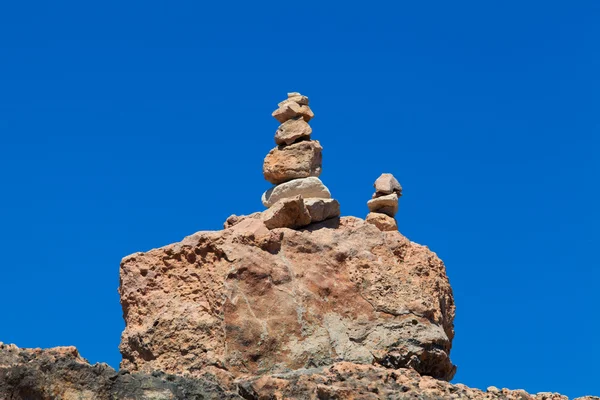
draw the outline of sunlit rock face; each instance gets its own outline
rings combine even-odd
[[[149,372],[157,370],[178,374],[201,375],[208,368],[225,371],[235,377],[279,373],[297,369],[327,366],[340,361],[391,368],[410,367],[422,374],[445,380],[451,379],[455,371],[449,357],[453,335],[454,301],[443,263],[433,252],[408,240],[397,231],[381,231],[375,226],[352,216],[310,225],[305,229],[249,229],[243,223],[217,232],[199,232],[178,243],[144,253],[137,253],[122,259],[120,292],[126,326],[120,347],[123,357],[121,367],[128,370]]]

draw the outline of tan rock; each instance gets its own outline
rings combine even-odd
[[[370,212],[366,218],[366,222],[375,225],[379,230],[384,231],[397,231],[398,227],[395,218],[389,216],[385,214],[377,212],[378,213]]]
[[[255,213],[248,215],[246,215],[238,216],[234,214],[228,217],[224,224],[224,229],[230,228],[231,227],[239,223],[244,220],[249,218],[260,219],[261,213],[262,212],[255,212]]]
[[[384,213],[390,216],[390,217],[394,217],[397,212],[398,208],[398,197],[396,193],[391,194],[382,196],[372,199],[367,202],[368,207],[371,212],[379,212]]]
[[[54,349],[10,349],[0,345],[0,399],[52,399],[75,400],[152,399],[209,399],[218,400],[275,399],[297,400],[316,399],[356,400],[361,399],[431,399],[500,400],[568,400],[568,397],[556,393],[544,392],[531,395],[522,390],[494,389],[486,392],[459,384],[453,384],[421,375],[412,368],[386,368],[379,365],[360,364],[344,361],[314,368],[287,371],[283,374],[245,375],[236,378],[222,368],[210,366],[201,371],[195,371],[193,375],[167,375],[159,371],[132,374],[116,371],[104,363],[91,365],[75,353],[58,351]],[[574,400],[599,400],[594,396],[585,396]],[[185,359],[186,355],[181,353],[180,358]]]
[[[276,132],[275,137],[275,142],[279,145],[289,145],[301,139],[309,139],[312,132],[312,129],[308,123],[301,118],[296,119],[291,119],[285,122],[280,126]]]
[[[287,99],[279,103],[278,106],[280,107],[290,101],[292,101],[298,104],[303,105],[307,105],[309,104],[309,100],[307,96],[304,96],[297,92],[292,92],[287,94]]]
[[[331,198],[331,195],[328,189],[319,178],[313,177],[309,177],[307,178],[297,179],[277,185],[266,191],[262,196],[262,202],[265,207],[270,207],[278,201],[284,198],[288,198],[301,195],[305,198]]]
[[[375,181],[374,186],[376,190],[376,194],[381,195],[386,195],[396,193],[399,198],[402,192],[402,188],[400,184],[396,178],[392,174],[388,173],[384,173]]]
[[[321,174],[322,155],[321,154],[322,148],[318,141],[303,141],[286,146],[279,146],[271,150],[265,158],[263,165],[263,174],[266,180],[274,184],[282,183],[293,179],[304,178],[312,176],[317,177]]]
[[[119,290],[126,327],[119,347],[123,355],[122,368],[134,372],[162,371],[169,373],[199,376],[211,366],[238,377],[332,365],[337,359],[364,365],[351,368],[376,368],[375,376],[391,369],[409,366],[422,373],[443,379],[451,379],[455,370],[448,357],[453,335],[454,301],[443,263],[428,248],[410,242],[398,232],[381,232],[374,226],[354,217],[342,217],[336,229],[326,227],[299,230],[272,229],[269,248],[258,237],[241,235],[235,227],[217,232],[199,232],[175,244],[124,258],[121,265]]]
[[[266,227],[269,229],[282,228],[297,228],[305,226],[311,223],[311,216],[305,205],[302,196],[296,196],[292,198],[285,198],[278,201],[271,207],[262,213],[261,219]]]
[[[314,114],[308,105],[303,105],[299,104],[295,101],[288,99],[280,104],[279,108],[272,113],[272,116],[277,119],[281,123],[283,123],[290,119],[294,118],[301,117],[308,123],[314,116]]]
[[[318,222],[323,221],[327,219],[336,217],[340,216],[340,206],[338,201],[334,199],[308,198],[304,199],[304,203],[309,213],[311,218],[311,222]]]

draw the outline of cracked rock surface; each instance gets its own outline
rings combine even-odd
[[[175,244],[125,257],[120,268],[120,294],[126,326],[120,346],[123,355],[122,368],[137,372],[163,371],[167,373],[201,376],[208,370],[238,378],[328,366],[341,361],[379,366],[392,369],[410,367],[422,374],[445,380],[453,378],[455,369],[449,357],[453,335],[454,301],[443,262],[426,247],[411,242],[397,231],[383,232],[359,218],[345,217],[311,225],[301,230],[278,228],[267,232],[233,228],[215,232],[199,232]]]
[[[480,400],[487,399],[510,400],[568,400],[566,396],[553,393],[541,393],[531,395],[522,390],[498,389],[492,386],[485,391],[470,388],[461,384],[452,384],[426,376],[422,376],[412,369],[392,369],[379,366],[340,362],[329,366],[291,371],[285,373],[243,377],[234,380],[228,373],[214,374],[207,371],[194,377],[173,375],[158,371],[151,373],[133,373],[123,370],[118,372],[105,364],[90,365],[85,359],[81,358],[74,347],[65,347],[46,349],[20,349],[15,346],[0,344],[0,399],[7,400],[139,400],[145,399],[163,400],[200,400],[205,399],[268,400],[319,400],[326,399],[349,400],[405,399],[435,400],[440,399],[467,399]],[[600,398],[589,396],[578,400],[596,400]]]

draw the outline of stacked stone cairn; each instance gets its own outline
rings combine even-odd
[[[402,194],[402,188],[399,182],[392,174],[384,173],[374,182],[375,192],[371,199],[367,203],[370,212],[366,218],[366,222],[371,223],[383,231],[393,231],[398,230],[397,222],[395,216],[398,210],[398,206],[399,198]]]
[[[314,115],[309,106],[309,98],[294,91],[288,94],[288,98],[278,104],[279,108],[271,114],[281,123],[275,134],[276,147],[271,150],[264,159],[263,174],[266,180],[275,185],[262,195],[262,203],[268,210],[245,216],[231,215],[224,224],[225,229],[236,226],[241,230],[261,229],[261,224],[255,220],[261,220],[267,229],[284,228],[300,228],[310,224],[340,217],[340,206],[337,200],[332,199],[328,189],[319,178],[322,168],[322,148],[319,142],[311,139],[312,130],[308,123]]]
[[[275,134],[275,142],[277,146],[270,151],[264,159],[263,174],[266,180],[275,185],[264,193],[262,197],[262,204],[269,209],[264,212],[262,218],[268,226],[284,225],[290,228],[296,228],[340,216],[340,207],[338,201],[332,198],[328,189],[319,178],[322,168],[322,148],[319,142],[311,139],[312,129],[308,123],[314,115],[309,106],[309,98],[296,92],[288,93],[288,98],[278,104],[279,108],[271,114],[281,123]],[[282,215],[298,214],[298,218],[269,224],[269,220]]]

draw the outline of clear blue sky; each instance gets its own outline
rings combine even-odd
[[[117,368],[120,358],[118,345],[123,324],[117,291],[119,261],[124,255],[172,243],[195,231],[219,229],[227,216],[263,210],[259,195],[269,187],[261,172],[263,157],[272,146],[277,123],[269,114],[288,91],[299,91],[311,97],[314,136],[325,147],[322,179],[341,203],[343,214],[365,217],[374,179],[383,171],[397,175],[404,188],[398,219],[401,232],[414,241],[427,245],[445,261],[457,303],[456,334],[451,358],[460,367],[454,381],[485,389],[489,385],[539,391],[557,391],[571,396],[600,393],[600,318],[598,234],[600,75],[600,3],[595,1],[333,2],[103,2],[97,6],[79,2],[3,2],[0,8],[0,171],[2,181],[1,214],[0,340],[26,347],[74,345],[92,362],[104,361]]]

